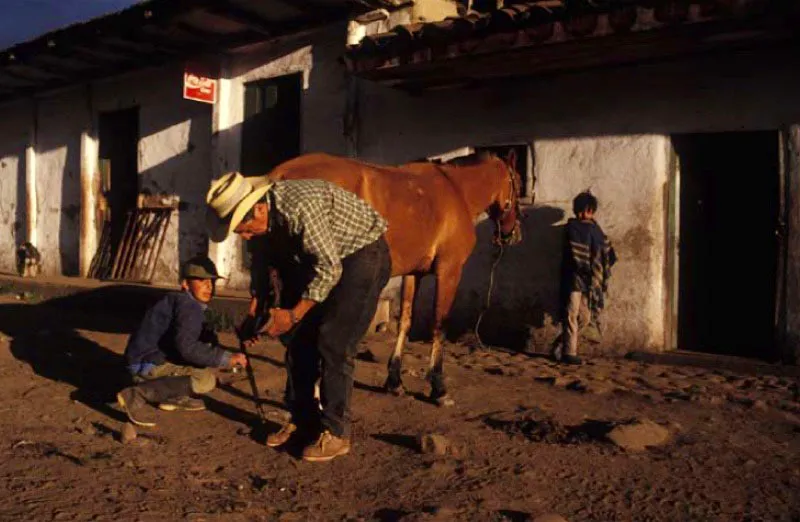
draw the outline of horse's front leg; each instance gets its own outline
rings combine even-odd
[[[396,344],[388,364],[388,373],[384,388],[389,392],[399,396],[405,393],[401,378],[403,353],[411,325],[413,305],[417,284],[417,276],[411,275],[407,275],[402,277],[401,302],[401,313]]]
[[[444,336],[444,328],[454,300],[461,274],[461,266],[453,267],[437,267],[436,278],[435,316],[433,330],[433,336],[430,359],[430,368],[428,376],[431,386],[430,398],[439,406],[448,407],[454,405],[454,401],[447,391],[443,370],[444,352],[443,348]]]

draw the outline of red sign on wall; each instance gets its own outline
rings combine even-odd
[[[196,74],[187,70],[184,75],[183,98],[206,103],[214,104],[216,100],[217,88],[217,80]]]

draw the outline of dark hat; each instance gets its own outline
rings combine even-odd
[[[215,265],[206,255],[198,255],[186,262],[183,266],[181,272],[181,279],[210,279],[214,280],[219,279],[224,279],[223,277],[219,276]]]

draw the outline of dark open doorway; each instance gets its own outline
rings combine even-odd
[[[770,359],[777,356],[775,338],[775,312],[777,263],[779,247],[776,235],[779,204],[779,144],[777,131],[680,134],[672,138],[680,163],[680,219],[678,311],[678,349]]]
[[[292,74],[246,84],[245,95],[244,118],[242,132],[241,173],[246,176],[267,174],[274,166],[300,155],[301,139],[301,108],[302,74]]]
[[[139,108],[135,107],[128,109],[102,113],[99,116],[98,132],[99,142],[99,168],[101,176],[103,195],[107,203],[102,222],[109,232],[112,260],[118,249],[123,236],[128,214],[136,205],[138,193],[138,152],[139,130]]]
[[[299,155],[301,148],[301,105],[303,81],[302,74],[297,73],[245,84],[244,120],[242,130],[241,171],[244,176],[258,176],[267,174],[276,166]],[[242,241],[242,268],[249,269],[251,264],[253,243]]]

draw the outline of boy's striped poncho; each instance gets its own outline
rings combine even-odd
[[[596,222],[592,221],[582,221],[574,218],[569,220],[565,228],[565,246],[562,264],[562,287],[563,297],[567,297],[570,292],[579,291],[587,296],[593,323],[600,329],[599,315],[605,305],[604,296],[608,289],[608,284],[611,274],[611,267],[615,264],[617,259],[616,254],[610,242]]]

